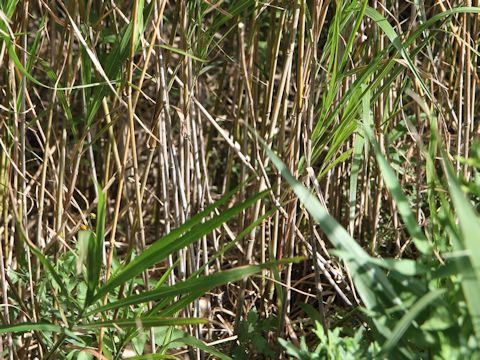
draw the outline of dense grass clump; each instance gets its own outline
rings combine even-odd
[[[251,359],[476,358],[480,352],[480,217],[480,152],[477,91],[479,63],[480,6],[470,0],[453,7],[442,1],[228,1],[50,1],[4,0],[0,4],[0,357],[9,359],[60,358],[138,359],[189,358]]]

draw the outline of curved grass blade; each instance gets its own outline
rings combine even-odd
[[[381,268],[370,261],[371,258],[363,249],[333,217],[329,215],[325,208],[322,206],[317,197],[312,194],[293,176],[285,165],[280,159],[257,134],[257,137],[267,153],[272,162],[280,172],[282,176],[289,184],[299,199],[335,247],[349,254],[349,256],[345,259],[350,269],[355,284],[359,294],[366,308],[372,311],[381,311],[386,314],[387,319],[391,320],[390,316],[387,310],[394,306],[403,309],[404,305],[390,282]],[[387,338],[390,336],[391,332],[388,326],[392,321],[380,321],[374,317],[373,321],[377,329],[381,335]]]
[[[459,250],[466,250],[469,260],[462,263],[466,264],[470,263],[470,266],[466,266],[462,286],[470,314],[471,321],[475,332],[476,338],[480,340],[480,300],[477,292],[480,288],[480,249],[478,242],[478,237],[480,233],[480,220],[470,202],[462,191],[458,180],[454,174],[453,168],[444,151],[442,152],[443,163],[447,177],[451,196],[457,215],[461,234],[461,238],[453,245]],[[467,271],[470,267],[474,271]],[[461,245],[464,249],[458,249]]]
[[[197,318],[175,318],[153,317],[137,317],[139,318],[127,319],[120,319],[112,321],[106,321],[94,322],[86,324],[81,324],[74,327],[75,330],[103,328],[115,327],[126,328],[139,327],[151,327],[172,326],[187,325],[204,324],[209,322],[205,319]]]
[[[93,302],[101,298],[111,290],[116,287],[141,273],[153,265],[163,260],[170,254],[185,247],[209,233],[247,208],[266,195],[269,191],[263,191],[242,203],[226,210],[213,218],[192,228],[190,222],[188,226],[181,226],[179,231],[173,231],[168,235],[154,243],[131,262],[104,286],[97,293],[91,302]],[[214,207],[210,206],[208,212],[202,212],[205,216],[212,211]],[[180,239],[175,236],[188,230]],[[198,222],[202,219],[197,217]]]
[[[279,264],[283,264],[300,260],[300,258],[294,258],[290,259],[283,259],[278,261],[270,262],[264,264],[244,266],[228,270],[197,278],[193,278],[176,284],[172,286],[167,286],[127,297],[92,310],[86,314],[86,316],[134,304],[138,304],[163,299],[193,292],[205,292],[218,286],[232,282],[238,281],[244,277],[252,275],[266,269],[270,268]]]
[[[365,126],[364,131],[371,144],[375,154],[377,162],[383,176],[385,183],[396,203],[398,211],[416,247],[423,254],[429,254],[431,251],[431,247],[428,242],[427,239],[421,230],[411,209],[411,206],[407,198],[403,192],[397,177],[395,173],[382,153],[379,145],[375,138],[372,130],[369,126]]]
[[[100,186],[97,186],[98,190],[97,219],[96,234],[89,232],[89,235],[87,239],[87,284],[87,292],[85,302],[85,308],[90,304],[97,288],[98,288],[102,264],[105,229],[105,195]]]
[[[417,316],[430,305],[439,297],[447,291],[444,289],[438,289],[429,292],[417,301],[412,307],[402,318],[397,324],[393,330],[391,335],[385,344],[382,350],[385,352],[389,352],[396,346]]]
[[[186,345],[203,350],[207,353],[214,356],[214,358],[222,360],[232,360],[232,358],[214,348],[214,347],[208,345],[196,338],[185,333],[185,336],[174,340],[169,344],[170,346],[175,345]]]

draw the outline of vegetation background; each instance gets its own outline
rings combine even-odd
[[[86,359],[255,358],[342,359],[381,358],[480,358],[480,218],[480,156],[478,110],[480,1],[321,0],[317,1],[200,0],[68,1],[0,0],[0,300],[0,357],[12,359]]]

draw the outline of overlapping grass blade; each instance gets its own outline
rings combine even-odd
[[[96,233],[89,232],[87,251],[87,291],[85,303],[85,308],[90,304],[95,293],[98,287],[103,260],[104,237],[105,231],[105,216],[106,218],[105,210],[105,195],[99,185],[98,190],[97,218]]]
[[[395,173],[385,157],[382,153],[379,145],[375,138],[372,130],[369,126],[365,126],[364,131],[371,144],[376,157],[377,161],[379,167],[386,185],[396,203],[398,211],[408,231],[411,236],[416,247],[421,253],[426,254],[431,253],[431,248],[425,236],[420,228],[412,211],[411,205],[402,190],[401,186]]]
[[[135,47],[137,47],[139,43],[141,31],[144,27],[144,22],[147,21],[153,7],[153,2],[149,5],[146,11],[146,16],[144,16],[144,0],[140,0],[138,3],[138,13],[137,19],[133,19],[128,25],[125,30],[120,41],[116,43],[115,47],[113,49],[108,55],[103,66],[105,72],[106,78],[113,80],[120,76],[124,63],[127,61],[130,49],[130,44],[134,22],[136,22],[135,27],[137,29],[134,40]],[[88,109],[86,123],[88,128],[92,123],[95,116],[101,105],[103,99],[108,93],[110,86],[108,85],[102,85],[97,90],[94,97],[89,104]]]
[[[179,295],[196,292],[203,293],[221,285],[237,281],[241,279],[277,265],[300,260],[300,258],[294,258],[292,259],[284,259],[277,261],[256,265],[249,265],[228,270],[197,278],[192,278],[176,284],[172,286],[164,286],[150,291],[146,291],[139,294],[130,296],[92,310],[86,314],[87,316],[96,313],[100,313],[109,310],[123,307],[134,304],[139,304],[151,301],[156,301],[161,299],[172,298]]]
[[[397,324],[393,330],[391,335],[387,341],[384,345],[382,351],[387,352],[393,350],[412,323],[419,315],[423,311],[439,298],[442,295],[447,291],[444,289],[438,289],[429,292],[422,297],[413,305]]]
[[[348,233],[323,207],[317,198],[312,194],[299,182],[295,179],[288,169],[280,159],[267,145],[260,137],[259,140],[273,163],[281,173],[282,177],[287,181],[301,202],[322,229],[334,246],[348,254],[346,259],[359,294],[366,308],[373,311],[384,311],[388,320],[389,316],[387,310],[393,306],[403,307],[402,301],[396,293],[394,288],[382,270],[370,261],[370,257]],[[390,332],[388,325],[374,318],[373,320],[379,332],[384,336],[388,338]]]
[[[121,319],[109,321],[92,322],[85,324],[80,324],[74,327],[75,330],[81,330],[103,328],[113,327],[126,328],[130,328],[134,327],[138,328],[143,327],[150,327],[173,326],[187,325],[204,324],[209,322],[205,319],[197,318],[175,318],[153,317],[136,317],[138,318],[125,319]]]
[[[196,338],[192,336],[185,334],[187,336],[173,340],[168,346],[182,345],[186,345],[203,350],[203,351],[214,356],[214,358],[222,360],[231,360],[232,358],[219,351],[212,346],[208,345]]]
[[[177,231],[173,231],[162,239],[158,240],[131,262],[105,285],[98,291],[93,300],[94,301],[98,300],[114,288],[136,276],[153,265],[165,259],[168,255],[185,247],[209,233],[247,208],[266,195],[268,191],[264,191],[259,193],[242,203],[232,207],[209,220],[192,228],[195,223],[189,222],[187,226],[183,225]],[[210,206],[207,211],[201,213],[207,215],[216,207]],[[197,214],[196,221],[198,222],[205,216],[199,217]],[[178,237],[182,232],[187,232],[179,238]]]
[[[480,220],[470,202],[462,191],[446,154],[442,152],[443,162],[448,181],[450,193],[458,218],[461,235],[461,240],[452,244],[457,246],[457,250],[467,250],[469,261],[464,263],[465,269],[467,273],[464,274],[462,285],[470,313],[470,316],[476,337],[480,342],[480,299],[478,295],[480,288],[480,249],[478,239],[480,232]],[[473,271],[468,271],[470,266]],[[458,246],[463,246],[459,249]]]
[[[416,79],[430,100],[434,99],[433,98],[429,88],[427,86],[421,77],[411,58],[406,50],[403,45],[398,35],[395,30],[390,24],[387,19],[376,10],[368,6],[365,11],[366,16],[370,17],[385,33],[389,39],[406,62],[408,68],[414,75]]]

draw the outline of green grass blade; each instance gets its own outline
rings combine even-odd
[[[370,257],[355,240],[353,240],[345,229],[332,217],[328,213],[316,197],[307,190],[301,183],[296,180],[285,165],[260,137],[258,138],[272,162],[281,173],[282,177],[288,182],[299,199],[314,219],[320,226],[333,245],[349,255],[346,259],[359,294],[368,310],[386,312],[390,307],[394,305],[402,307],[402,302],[396,293],[392,285],[382,270],[370,261]],[[390,333],[389,327],[373,318],[376,327],[383,336],[388,337]]]
[[[385,344],[382,350],[385,352],[388,352],[394,349],[405,333],[422,311],[423,311],[432,304],[436,300],[447,291],[444,289],[438,289],[429,292],[417,301],[412,307],[402,318],[397,324],[393,330],[391,335]]]
[[[362,163],[362,155],[364,152],[364,147],[366,148],[364,135],[362,131],[357,131],[357,133],[354,141],[353,158],[351,170],[349,193],[349,224],[350,230],[353,234],[355,215],[355,209],[357,193],[357,185]],[[370,106],[370,91],[367,91],[362,98],[362,115],[364,123],[371,123]],[[365,148],[365,158],[368,159],[367,151]]]
[[[225,204],[234,194],[239,188],[235,188],[214,203],[208,206],[202,211],[195,215],[178,228],[174,229],[169,233],[146,249],[142,254],[155,253],[156,249],[164,246],[161,246],[160,242],[168,244],[174,241],[193,227],[198,224],[207,216],[217,208]],[[99,290],[100,295],[97,294],[96,299],[100,298],[112,289],[130,279],[124,275],[125,280],[118,280],[112,281],[124,272],[125,268],[119,270],[106,285]],[[135,258],[128,266],[139,261]]]
[[[93,322],[86,324],[81,324],[74,327],[75,330],[89,329],[106,328],[112,327],[129,328],[136,327],[134,328],[145,327],[151,327],[172,326],[187,325],[204,324],[209,322],[205,319],[197,318],[174,318],[152,317],[137,317],[139,318],[127,319],[120,319],[112,321],[105,321]]]
[[[130,296],[92,310],[86,314],[86,316],[134,304],[138,304],[172,297],[192,292],[206,292],[218,286],[239,280],[244,277],[252,275],[261,271],[261,270],[268,269],[279,264],[296,261],[300,259],[294,258],[257,265],[252,265],[240,267],[197,278],[193,278],[176,284],[172,286],[164,286],[150,291],[146,291],[139,294]]]
[[[140,355],[132,357],[124,358],[127,360],[152,360],[165,359],[178,360],[178,357],[171,355],[165,354],[161,354],[157,353],[155,354],[150,354]]]
[[[405,49],[398,35],[395,30],[390,24],[387,19],[376,10],[368,6],[365,11],[366,16],[372,19],[384,32],[397,50],[406,62],[409,69],[412,72],[419,83],[423,90],[431,101],[433,98],[429,89],[421,77],[418,71],[410,57],[408,53]]]
[[[232,360],[232,358],[219,351],[212,346],[208,345],[196,338],[187,334],[186,333],[184,337],[173,340],[168,346],[182,345],[186,345],[203,350],[207,353],[214,356],[214,358],[222,360]]]
[[[127,61],[130,50],[130,44],[133,26],[133,21],[131,21],[125,30],[120,41],[116,43],[116,45],[108,55],[103,66],[105,71],[106,77],[111,80],[116,79],[121,74],[124,63]],[[90,127],[101,105],[103,98],[108,94],[110,87],[109,85],[104,85],[99,87],[95,93],[95,95],[88,107],[87,117],[86,121],[87,127]],[[144,27],[143,22],[147,20],[148,17],[143,17],[144,0],[138,2],[138,18],[133,20],[137,22],[136,27],[137,31],[134,42],[136,47],[138,47],[140,31]],[[149,8],[153,8],[153,3],[152,3]]]
[[[480,232],[480,220],[470,202],[462,191],[458,180],[454,174],[453,168],[448,159],[447,155],[442,151],[443,162],[448,181],[450,193],[457,215],[462,238],[460,240],[461,244],[467,252],[471,266],[473,270],[469,275],[465,275],[465,283],[463,287],[470,314],[470,316],[477,339],[480,340],[480,302],[479,293],[474,290],[480,290],[480,249],[478,239]]]
[[[138,275],[153,265],[165,259],[168,255],[185,247],[196,241],[235,216],[245,209],[252,205],[267,194],[267,190],[257,194],[243,203],[230,208],[209,220],[194,227],[189,230],[189,226],[185,227],[181,227],[181,232],[177,230],[173,236],[168,235],[157,241],[139,255],[114,277],[103,287],[98,292],[92,301],[95,301],[102,297],[115,287]],[[175,235],[185,232],[187,232],[179,238]],[[209,207],[210,211],[204,215],[208,214],[213,208]]]
[[[29,322],[25,323],[16,324],[8,325],[0,325],[0,334],[13,333],[20,333],[34,331],[46,331],[51,332],[60,333],[64,332],[65,328],[61,326],[49,323],[40,323]]]
[[[99,283],[103,257],[104,240],[105,230],[105,196],[103,191],[99,185],[98,190],[97,216],[96,234],[90,231],[87,240],[86,238],[87,244],[87,291],[85,303],[85,307],[89,306],[98,287]]]
[[[372,129],[365,125],[364,131],[369,140],[372,145],[377,161],[379,167],[386,185],[396,203],[398,211],[409,233],[412,237],[414,243],[418,250],[423,254],[428,254],[431,252],[431,248],[425,236],[421,230],[411,209],[411,205],[402,190],[401,186],[395,173],[382,153],[379,145],[374,136]]]

